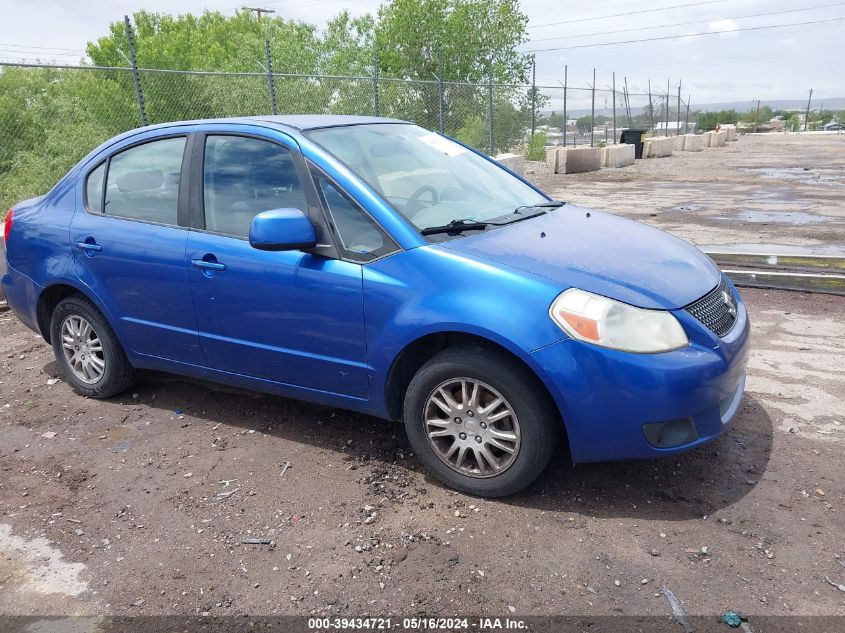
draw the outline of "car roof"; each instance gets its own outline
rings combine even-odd
[[[182,125],[197,125],[217,123],[246,124],[269,124],[298,131],[305,131],[323,128],[327,128],[369,124],[407,124],[407,121],[383,117],[347,115],[301,114],[292,115],[263,115],[243,117],[235,117],[178,121],[157,124],[131,130],[135,133],[146,130],[159,130]]]

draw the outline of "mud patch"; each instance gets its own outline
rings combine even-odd
[[[740,168],[738,171],[756,173],[765,179],[782,180],[790,180],[809,185],[845,186],[845,172],[839,169],[821,168],[783,167],[761,167],[759,168]]]

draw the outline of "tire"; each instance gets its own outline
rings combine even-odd
[[[524,365],[502,353],[483,345],[472,344],[446,349],[425,363],[414,376],[407,390],[404,405],[404,424],[412,447],[427,470],[446,485],[466,493],[482,497],[500,497],[518,492],[533,482],[548,464],[557,446],[562,424],[556,407],[543,387]],[[500,470],[478,453],[486,446],[500,466]],[[452,396],[451,403],[466,404],[457,416],[440,388]],[[459,470],[457,462],[461,447],[466,448],[463,468]],[[429,432],[439,433],[442,428],[443,436],[429,440]],[[495,421],[490,419],[502,415],[507,409],[513,414]],[[503,404],[491,408],[497,396],[503,400]],[[513,454],[499,449],[498,445],[514,449]],[[479,389],[473,397],[473,383]],[[447,404],[445,409],[434,401]],[[508,440],[498,440],[507,434]]]
[[[96,307],[87,299],[80,295],[73,295],[60,301],[53,311],[50,323],[51,342],[56,359],[67,381],[78,395],[99,399],[111,397],[130,388],[136,380],[136,371],[129,362],[120,343],[111,327]],[[78,352],[94,350],[87,355],[89,369],[87,373],[81,366],[86,356]],[[69,355],[76,354],[76,358],[69,359],[66,353],[65,342],[75,347],[67,350]],[[75,337],[68,334],[74,331],[85,336]],[[90,330],[84,328],[83,323],[90,324]],[[69,329],[62,330],[67,322]],[[76,369],[70,364],[73,359]],[[81,325],[77,330],[74,325]]]

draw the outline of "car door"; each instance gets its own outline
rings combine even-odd
[[[368,397],[368,375],[363,314],[362,263],[303,251],[270,252],[251,248],[248,238],[252,218],[261,211],[292,207],[312,215],[320,210],[318,197],[294,141],[280,135],[275,139],[229,134],[207,134],[201,151],[194,154],[192,191],[200,192],[192,201],[192,227],[188,240],[186,265],[199,328],[199,333],[207,364],[212,368],[301,387],[361,398]],[[325,237],[325,231],[317,230],[318,238]]]
[[[182,177],[188,137],[182,134],[148,140],[123,148],[107,157],[88,172],[83,181],[82,208],[74,214],[70,229],[70,235],[78,278],[96,294],[119,321],[119,329],[129,349],[136,353],[187,363],[202,364],[203,359],[196,330],[196,321],[184,268],[185,248],[188,234],[187,191]]]

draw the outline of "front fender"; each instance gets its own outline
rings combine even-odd
[[[442,332],[458,332],[475,335],[494,342],[519,357],[566,338],[562,331],[548,318],[548,308],[561,290],[553,282],[533,275],[483,262],[437,247],[427,246],[406,251],[364,267],[364,303],[367,343],[371,373],[371,392],[377,401],[384,392],[389,372],[394,361],[409,344],[427,335]],[[373,406],[387,410],[387,403],[375,401]]]

